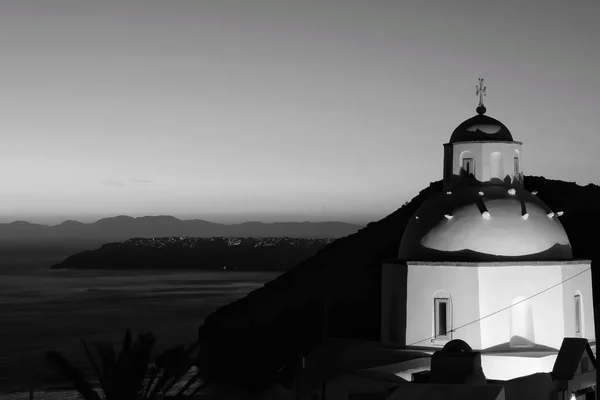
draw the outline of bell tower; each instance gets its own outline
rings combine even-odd
[[[486,115],[487,108],[483,105],[483,97],[487,95],[487,87],[483,86],[483,79],[479,78],[476,94],[479,95],[479,103],[476,109],[477,115],[465,121],[455,129],[448,143],[444,144],[444,188],[448,189],[458,184],[497,184],[522,187],[523,183],[522,162],[522,143],[514,140],[508,128],[499,121]]]

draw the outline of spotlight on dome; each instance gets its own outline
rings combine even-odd
[[[487,211],[485,211],[481,214],[484,219],[489,220],[491,217],[490,213]]]
[[[513,188],[512,188],[508,190],[508,192],[510,195],[514,195],[516,194],[516,190]]]
[[[526,213],[522,215],[522,218],[525,220],[527,220],[529,216],[529,215],[530,214]]]
[[[565,213],[563,211],[559,211],[555,214],[559,217],[561,216]]]
[[[484,194],[484,192],[480,191],[477,193],[481,196],[485,195]]]
[[[449,220],[453,218],[453,216],[449,214],[445,214],[445,218],[447,218]]]
[[[532,195],[534,195],[534,196],[538,194],[538,193],[537,189],[536,191],[534,191],[533,190]]]
[[[552,212],[550,212],[547,214],[549,218],[552,218],[556,215]]]
[[[446,193],[447,195],[451,195],[452,193],[452,191],[447,191]]]

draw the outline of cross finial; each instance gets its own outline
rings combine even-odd
[[[479,95],[479,102],[478,106],[476,110],[479,114],[483,114],[487,111],[483,103],[483,96],[487,96],[486,88],[483,84],[484,80],[483,78],[479,78],[479,85],[475,88],[477,88],[476,95]]]

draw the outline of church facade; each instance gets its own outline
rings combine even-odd
[[[552,210],[534,193],[527,192],[523,185],[523,143],[514,140],[512,134],[503,123],[486,115],[486,109],[482,102],[485,91],[480,80],[478,113],[457,127],[444,147],[443,176],[444,189],[427,200],[411,218],[403,234],[397,260],[385,261],[382,271],[382,342],[393,347],[435,352],[453,339],[461,339],[481,354],[482,369],[488,380],[508,380],[537,373],[552,371],[564,338],[586,338],[595,349],[595,333],[590,260],[575,260],[568,237],[560,221],[561,212]]]

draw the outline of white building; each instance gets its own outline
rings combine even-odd
[[[410,220],[402,236],[398,259],[384,264],[382,274],[382,342],[400,348],[437,351],[452,339],[462,339],[482,355],[482,365],[486,378],[492,380],[507,380],[540,372],[551,372],[564,337],[587,338],[594,349],[595,339],[590,260],[574,260],[568,237],[559,219],[562,214],[551,210],[542,200],[523,188],[523,143],[514,140],[506,125],[486,115],[481,96],[477,114],[459,125],[444,146],[444,190],[426,201]]]

